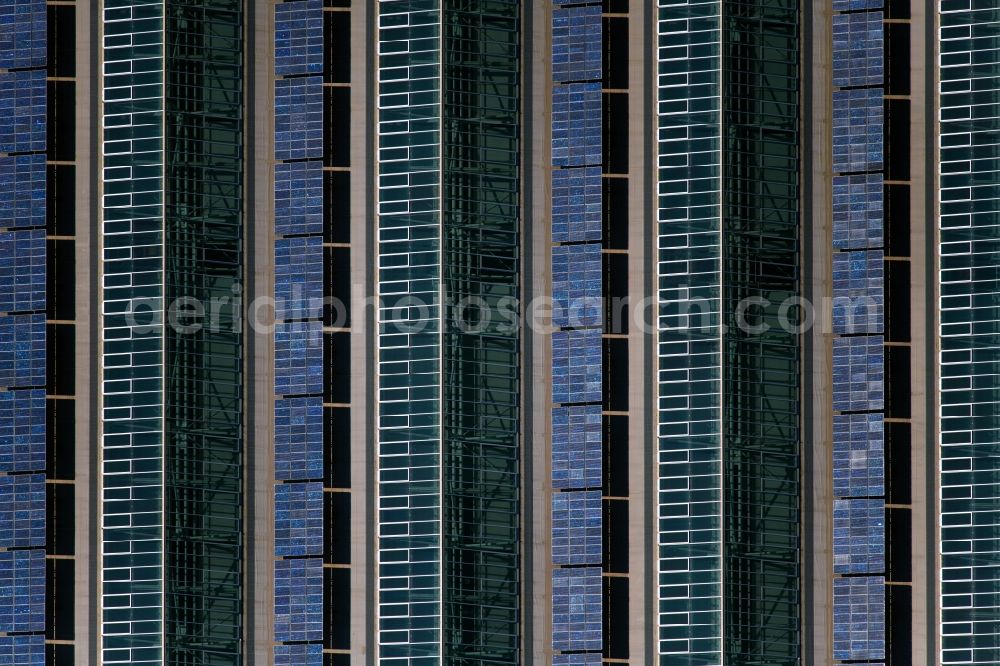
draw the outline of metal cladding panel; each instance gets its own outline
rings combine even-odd
[[[323,486],[321,482],[303,483],[294,482],[275,484],[275,556],[306,556],[323,554]]]
[[[580,245],[556,246],[552,248],[552,289],[554,302],[552,320],[553,325],[559,327],[575,327],[600,326],[603,320],[602,298],[603,292],[602,265],[602,246],[596,243],[589,243]]]
[[[885,501],[881,499],[836,499],[834,503],[834,572],[842,574],[863,574],[881,573],[885,571]]]
[[[322,0],[300,0],[275,4],[275,40],[274,44],[275,74],[280,76],[322,73],[324,60],[323,7]]]
[[[46,382],[46,357],[45,314],[25,314],[4,317],[0,317],[0,386],[25,388],[44,386]]]
[[[602,490],[593,491],[570,491],[554,493],[552,497],[552,560],[554,564],[561,565],[601,564],[603,539],[602,508]]]
[[[602,128],[602,83],[572,83],[553,86],[552,99],[552,162],[554,166],[563,167],[598,165],[602,163],[603,155]]]
[[[307,159],[322,159],[324,127],[322,76],[310,76],[298,78],[275,80],[275,159],[280,160]]]
[[[833,86],[844,87],[882,85],[884,80],[883,71],[883,12],[860,12],[862,13],[839,14],[832,16],[833,44]]]
[[[275,240],[275,318],[283,321],[318,318],[322,315],[324,266],[323,262],[323,238],[319,236],[284,238]]]
[[[275,393],[282,396],[305,395],[317,395],[323,393],[323,364],[322,323],[314,320],[304,322],[284,323],[275,325],[275,361]]]
[[[304,641],[323,641],[323,575],[322,560],[318,558],[309,559],[289,559],[275,560],[274,581],[274,592],[275,614],[274,618],[275,640],[279,642]]]
[[[881,576],[834,578],[834,659],[841,661],[875,659],[885,659],[885,579]]]
[[[880,413],[835,415],[833,421],[833,473],[834,495],[838,497],[875,497],[885,495],[884,472],[884,416]]]
[[[275,464],[275,479],[280,480],[322,480],[324,467],[323,434],[323,413],[322,396],[301,398],[281,399],[275,401],[275,431],[274,442]]]
[[[833,406],[835,410],[844,412],[878,410],[883,409],[884,399],[884,353],[882,336],[858,336],[845,338],[835,338],[833,342]]]
[[[841,173],[871,171],[877,171],[883,169],[883,139],[884,125],[883,90],[879,88],[838,90],[833,93],[833,170]]]
[[[602,485],[603,469],[602,448],[602,405],[582,405],[584,406],[559,407],[552,410],[552,483],[554,488],[560,489],[579,488],[596,488]]]
[[[44,227],[46,223],[46,154],[32,154],[0,157],[0,228],[13,228],[37,226]]]
[[[19,70],[0,73],[0,152],[15,153],[42,151],[46,150],[46,70]]]
[[[833,254],[833,331],[838,334],[871,333],[882,333],[884,324],[884,254],[882,250],[862,250],[849,252],[838,252]]]
[[[322,161],[312,161],[281,163],[275,164],[275,224],[275,233],[284,235],[323,234],[323,215],[324,199]]]
[[[44,474],[32,474],[28,475],[16,475],[0,476],[0,548],[19,548],[44,547],[46,540],[46,494]]]
[[[40,632],[45,630],[45,551],[39,549],[0,552],[0,632]]]
[[[7,232],[0,232],[0,312],[45,311],[46,301],[46,229],[33,229]]]
[[[602,335],[599,329],[557,331],[552,334],[553,402],[561,404],[572,403],[601,402],[603,394],[602,387]]]
[[[600,241],[602,236],[603,187],[600,167],[585,167],[583,168],[556,169],[552,170],[552,209],[551,214],[552,242]]]
[[[577,81],[600,80],[603,73],[602,24],[602,6],[579,6],[561,9],[554,9],[552,15],[552,77],[554,81],[563,83]]]
[[[602,623],[602,575],[600,567],[583,567],[581,568],[563,568],[552,570],[552,614],[553,649],[567,651],[601,650],[603,642]]]
[[[307,644],[303,643],[298,644],[276,645],[274,649],[274,666],[323,666],[323,658],[322,645],[318,643]]]
[[[46,0],[5,0],[0,6],[0,69],[20,69],[45,66],[47,59],[47,41]]]
[[[860,249],[882,247],[884,243],[883,218],[884,212],[884,190],[883,175],[879,173],[847,176],[834,176],[833,181],[833,246],[838,249]]]
[[[45,637],[41,633],[33,635],[14,635],[0,636],[0,666],[45,666]]]

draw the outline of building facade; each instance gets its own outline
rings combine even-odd
[[[8,0],[0,4],[0,428],[0,664],[251,664],[268,666],[582,664],[919,666],[1000,663],[997,437],[1000,431],[997,225],[1000,0],[93,0]]]

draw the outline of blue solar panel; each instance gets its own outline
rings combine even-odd
[[[884,350],[883,352],[883,336],[859,336],[857,337],[835,338],[833,342],[833,406],[836,411],[862,411],[883,409]]]
[[[554,564],[561,565],[602,564],[602,491],[571,491],[554,493],[552,497],[552,559]]]
[[[552,242],[599,241],[602,237],[602,222],[603,198],[601,172],[601,167],[587,167],[583,168],[556,169],[552,171]]]
[[[13,153],[40,151],[46,150],[46,70],[20,70],[0,73],[0,152]]]
[[[835,11],[846,11],[870,9],[879,9],[883,8],[883,0],[832,0],[832,9]]]
[[[8,228],[38,226],[45,227],[46,201],[46,170],[44,154],[23,155],[0,157],[0,228]]]
[[[552,319],[553,325],[559,327],[572,327],[599,326],[603,320],[602,303],[603,286],[602,273],[602,249],[600,244],[592,243],[583,245],[557,246],[552,248],[552,288],[554,303]]]
[[[46,0],[4,0],[0,5],[0,69],[19,69],[46,66],[47,56]]]
[[[0,633],[45,631],[45,551],[39,549],[0,552]]]
[[[9,473],[13,472],[40,471],[46,469],[46,441],[45,391],[40,389],[33,390],[7,391],[0,392],[0,471]]]
[[[324,466],[323,453],[323,410],[321,397],[309,397],[277,400],[275,404],[275,441],[274,445],[275,465],[275,478],[279,480],[322,480]]]
[[[552,96],[552,162],[555,167],[598,165],[602,163],[602,95],[600,83],[574,83],[554,86]]]
[[[288,75],[321,73],[323,68],[323,9],[322,0],[303,0],[305,1],[286,2],[275,5],[275,74],[280,75]]]
[[[552,483],[554,488],[593,488],[602,486],[602,405],[587,405],[585,406],[561,407],[552,410]]]
[[[16,475],[0,476],[0,547],[9,548],[22,548],[44,546],[46,539],[46,498],[44,474],[32,474],[28,475]]]
[[[870,414],[851,414],[834,416],[833,427],[833,463],[834,495],[838,497],[876,497],[885,494],[884,479],[884,417],[880,412]]]
[[[552,334],[553,402],[561,404],[570,403],[601,402],[602,398],[602,344],[601,331],[597,329],[557,331]]]
[[[318,643],[307,644],[305,643],[285,645],[277,645],[274,649],[274,666],[322,666],[323,662],[322,644]]]
[[[323,641],[323,577],[322,560],[318,558],[309,559],[288,559],[275,561],[275,614],[274,618],[275,640],[280,642],[301,641]]]
[[[602,584],[601,569],[597,567],[553,569],[552,588],[552,622],[553,648],[557,650],[601,650],[603,641],[602,632]]]
[[[16,635],[0,636],[0,666],[44,666],[45,660],[45,650],[44,635],[39,634],[31,635]]]
[[[275,329],[275,394],[284,396],[322,394],[323,388],[323,360],[322,323],[313,321],[284,324],[276,324]]]
[[[318,236],[279,239],[275,240],[275,315],[278,320],[290,320],[319,318],[322,314],[323,294],[323,238]]]
[[[833,167],[835,172],[850,172],[877,171],[883,169],[883,90],[878,88],[835,91],[833,95]]]
[[[885,659],[885,590],[884,577],[880,576],[870,577],[847,577],[834,579],[834,659],[839,660]]]
[[[840,249],[858,249],[883,247],[883,230],[884,200],[882,174],[861,174],[849,176],[838,176],[833,178],[833,246]]]
[[[832,16],[833,47],[833,85],[840,87],[879,85],[883,84],[883,12],[864,12]]]
[[[561,82],[598,80],[602,79],[602,7],[598,5],[554,10],[552,14],[552,76],[554,81]]]
[[[833,253],[833,331],[838,334],[869,333],[879,333],[883,332],[884,316],[884,255],[882,250],[860,251]]]
[[[839,499],[834,501],[834,571],[841,574],[860,573],[881,573],[885,571],[885,502],[881,499]]]
[[[323,158],[323,101],[322,76],[312,76],[300,78],[284,79],[275,81],[275,159],[285,160],[315,158]]]
[[[600,666],[602,663],[602,657],[601,653],[593,653],[588,653],[555,654],[552,658],[552,666]]]
[[[300,483],[302,482],[275,484],[275,556],[302,556],[323,554],[323,487],[321,482]]]
[[[33,229],[17,231],[0,232],[0,312],[20,312],[45,310],[46,292],[46,229]]]
[[[307,234],[323,234],[323,175],[321,161],[306,161],[302,162],[280,163],[275,165],[275,232],[284,235]]]
[[[29,387],[44,386],[46,369],[45,314],[23,314],[25,315],[0,316],[0,387]]]

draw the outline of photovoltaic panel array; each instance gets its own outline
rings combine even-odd
[[[323,662],[322,644],[318,643],[295,643],[297,644],[277,645],[274,649],[274,666],[322,666]]]
[[[602,6],[578,6],[562,9],[554,9],[552,15],[552,76],[554,81],[562,83],[600,79],[602,75]]]
[[[275,240],[275,318],[285,321],[316,318],[321,316],[323,296],[323,236],[309,236],[305,237],[282,238]]]
[[[602,630],[602,577],[600,567],[554,568],[552,576],[553,649],[565,651],[586,650],[601,650],[603,641]]]
[[[569,407],[559,407],[552,410],[552,477],[553,487],[558,489],[579,488],[596,488],[602,486],[602,405],[580,405]]]
[[[884,128],[883,93],[882,88],[866,88],[835,91],[833,95],[833,170],[842,173],[882,170],[883,166],[883,132]]]
[[[840,87],[847,87],[873,85],[883,85],[883,12],[861,12],[846,14],[835,14],[832,18],[833,42],[833,85]]]
[[[45,314],[24,314],[0,317],[0,387],[15,388],[40,387],[45,385],[46,365]]]
[[[9,312],[44,311],[46,298],[46,229],[31,229],[5,232],[0,232],[0,312]]]
[[[834,503],[834,572],[841,574],[862,574],[881,573],[885,571],[885,501],[881,499],[836,499]]]
[[[321,641],[323,637],[323,577],[322,560],[318,558],[307,559],[283,559],[275,560],[274,580],[275,608],[274,626],[275,630],[275,640],[281,642],[304,641]]]
[[[0,666],[43,666],[45,662],[45,639],[43,634],[34,634],[30,635],[14,635],[0,636]]]
[[[310,483],[280,483],[275,485],[275,555],[288,557],[318,555],[323,555],[323,486],[319,481]]]
[[[283,235],[323,234],[323,181],[322,162],[318,160],[299,162],[282,162],[275,165],[275,233]]]
[[[883,409],[884,377],[883,336],[856,336],[858,337],[834,338],[833,343],[833,409],[839,411],[866,411]]]
[[[46,147],[46,71],[43,69],[0,72],[0,152],[9,153],[20,153],[38,151],[44,151]]]
[[[600,326],[603,318],[602,303],[603,284],[602,275],[602,249],[600,244],[590,243],[581,245],[557,246],[552,247],[552,286],[554,305],[552,320],[554,327],[575,327]]]
[[[323,26],[323,9],[322,0],[299,0],[275,4],[275,73],[280,76],[322,73],[324,57]]]
[[[46,178],[45,153],[0,157],[0,228],[15,228],[45,225],[46,197]]]
[[[323,475],[323,415],[322,396],[307,397],[276,400],[275,406],[275,478],[279,480],[320,480]]]
[[[572,83],[553,86],[552,103],[552,160],[554,166],[565,167],[596,165],[602,164],[603,147],[602,138],[602,83]]]
[[[588,653],[555,654],[552,658],[552,666],[600,666],[602,663],[602,655],[598,652],[592,652]]]
[[[557,242],[599,241],[602,237],[602,220],[603,198],[601,171],[600,167],[586,167],[571,169],[556,169],[552,171],[552,242]]]
[[[885,659],[885,584],[883,576],[863,576],[834,578],[834,658],[839,661]]]
[[[276,324],[274,333],[275,357],[275,394],[283,396],[308,395],[317,395],[323,393],[323,363],[322,322],[313,321]]]
[[[323,155],[323,92],[321,75],[287,79],[279,79],[275,81],[275,158],[279,160],[308,159],[321,159]]]
[[[885,494],[884,473],[884,417],[882,413],[863,413],[835,415],[833,421],[833,473],[834,495],[838,497],[877,497]]]
[[[884,255],[882,250],[861,250],[848,252],[834,252],[833,257],[833,331],[838,334],[869,333],[883,333],[884,315]]]
[[[552,556],[554,564],[565,565],[601,564],[602,556],[602,491],[567,491],[554,493],[552,497]]]
[[[47,56],[46,0],[5,0],[0,6],[0,69],[20,69],[46,66]]]
[[[0,552],[0,632],[15,633],[45,631],[45,551],[40,549],[4,551]]]
[[[847,176],[834,176],[833,181],[833,247],[840,249],[859,249],[883,247],[884,186],[882,173],[872,173]]]
[[[44,547],[46,538],[46,517],[45,474],[20,474],[16,475],[0,476],[0,548],[19,548]]]
[[[601,331],[597,329],[557,331],[552,334],[553,394],[553,402],[561,404],[571,403],[602,402],[602,344]]]
[[[884,0],[832,0],[832,9],[835,11],[846,11],[865,10],[882,9]]]

